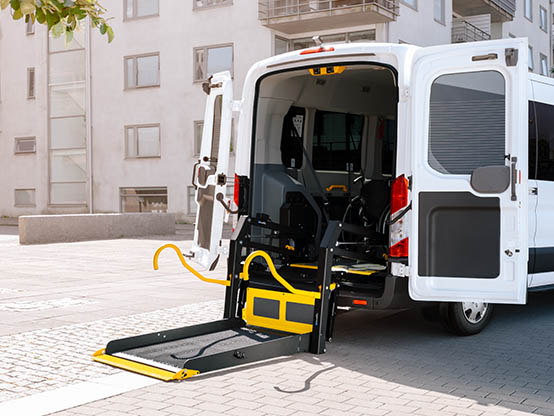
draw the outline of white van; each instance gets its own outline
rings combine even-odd
[[[235,232],[231,241],[228,279],[237,281],[245,257],[255,249],[269,253],[279,274],[295,287],[335,284],[332,306],[380,309],[427,305],[426,315],[435,314],[453,333],[468,335],[477,333],[489,322],[493,304],[526,304],[528,290],[545,289],[554,284],[554,84],[553,80],[529,74],[526,39],[509,39],[423,48],[409,45],[366,43],[322,45],[269,58],[254,65],[246,77],[242,99],[234,102],[230,73],[216,73],[204,87],[208,95],[200,160],[195,164],[193,182],[198,206],[192,260],[205,270],[213,268],[224,251],[221,243],[223,222],[235,212]],[[225,187],[233,178],[227,171],[233,112],[238,113],[234,202],[225,198]],[[226,297],[226,317],[236,314],[238,286],[232,283]],[[261,284],[272,277],[264,262],[251,267]]]

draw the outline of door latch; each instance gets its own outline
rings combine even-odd
[[[533,195],[534,196],[538,195],[538,188],[536,187],[533,187],[529,188],[529,195]]]
[[[513,252],[511,250],[507,249],[506,251],[505,249],[505,254],[509,257],[513,257]]]

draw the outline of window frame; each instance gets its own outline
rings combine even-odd
[[[138,54],[124,56],[123,60],[124,80],[124,90],[131,90],[147,88],[155,88],[161,86],[161,61],[160,52],[152,52],[148,53]],[[158,75],[156,84],[144,85],[137,85],[138,79],[138,70],[137,59],[149,57],[153,56],[158,56]],[[134,76],[133,85],[129,87],[129,83],[127,69],[127,61],[132,59],[133,65],[133,70]]]
[[[26,23],[26,35],[34,35],[35,33],[35,24],[29,16],[29,20]]]
[[[529,60],[528,65],[528,69],[533,72],[535,70],[534,55],[534,50],[532,46],[530,45],[528,45]]]
[[[37,150],[36,141],[36,136],[25,136],[21,137],[15,137],[14,140],[14,155],[25,154],[36,154],[36,148]],[[31,151],[18,151],[18,143],[19,143],[23,141],[30,141],[33,140],[34,142],[34,149]]]
[[[528,21],[533,22],[533,0],[524,0],[524,7],[523,11],[524,19],[525,17]],[[527,5],[528,3],[530,5],[529,10],[530,14],[528,17],[527,12]]]
[[[413,10],[418,11],[418,0],[413,0],[414,4],[413,5],[408,2],[410,0],[400,0],[400,3],[408,7]]]
[[[539,56],[540,61],[541,75],[546,76],[548,76],[548,57],[542,53],[540,53]],[[544,63],[544,67],[543,66]],[[544,68],[544,72],[543,71]]]
[[[433,0],[435,1],[439,1],[441,4],[441,15],[440,19],[437,19],[437,16],[435,16],[435,10],[433,10],[433,13],[434,21],[442,25],[446,25],[446,14],[445,12],[446,4],[445,0]],[[434,9],[435,4],[433,2],[433,9]]]
[[[193,11],[211,9],[222,7],[232,6],[233,4],[233,0],[222,0],[222,2],[217,4],[208,5],[200,6],[197,5],[197,0],[192,0],[193,4]]]
[[[202,125],[202,132],[203,130],[204,120],[193,120],[193,156],[197,158],[200,154],[202,142],[202,133],[199,139],[197,144],[196,129],[198,125]],[[234,138],[235,140],[235,120],[236,119],[232,118],[231,123],[231,129],[230,148],[229,152],[231,156],[235,154]],[[198,143],[198,148],[196,147]]]
[[[548,33],[548,11],[541,4],[539,7],[539,24],[540,28],[543,32]],[[543,24],[544,22],[544,26],[543,28]]]
[[[124,136],[125,160],[146,159],[161,159],[161,155],[162,151],[161,146],[161,123],[150,123],[148,124],[132,124],[124,126]],[[152,128],[157,126],[158,130],[159,155],[155,156],[142,156],[138,154],[134,156],[130,155],[129,154],[127,135],[128,130],[133,129],[133,138],[135,146],[135,150],[139,148],[138,143],[138,130],[141,128]]]
[[[136,15],[137,11],[137,0],[124,0],[123,3],[123,21],[130,21],[143,19],[147,18],[158,17],[160,16],[160,1],[158,0],[153,0],[157,2],[157,10],[158,10],[156,14],[145,15],[143,16],[138,16]],[[129,17],[127,15],[127,6],[129,2],[133,2],[133,16]]]
[[[312,41],[312,38],[307,37],[291,38],[288,39],[282,36],[275,35],[273,39],[273,55],[275,55],[275,40],[279,39],[287,42],[287,52],[297,51],[301,49],[293,49],[294,42],[301,41]],[[367,40],[367,42],[376,42],[376,29],[369,28],[371,29],[357,30],[345,32],[333,33],[324,36],[335,36],[344,35],[345,39],[344,43],[355,43],[350,40],[352,35],[367,32],[373,32],[375,39],[371,40]]]
[[[231,75],[231,79],[234,79],[235,53],[234,47],[234,43],[230,42],[231,43],[227,43],[210,45],[194,47],[193,50],[193,57],[192,62],[193,68],[193,83],[202,83],[206,81],[209,77],[201,79],[195,79],[197,65],[196,60],[198,50],[203,50],[205,57],[202,70],[203,71],[203,75],[207,76],[208,60],[208,49],[216,49],[220,48],[231,47],[232,52],[231,67],[230,71]]]
[[[27,79],[26,88],[27,92],[26,97],[29,100],[36,99],[36,68],[34,67],[28,67],[27,70]],[[32,81],[32,86],[31,83],[31,79]]]
[[[165,194],[145,194],[139,196],[156,196],[154,197],[165,196],[166,198],[166,203],[167,207],[166,212],[169,212],[169,193],[168,186],[126,186],[122,187],[119,187],[119,213],[126,213],[123,210],[123,197],[139,197],[134,195],[125,195],[124,192],[126,190],[148,190],[152,191],[153,190],[165,190]]]
[[[36,206],[36,188],[14,188],[14,207],[19,208],[37,207]],[[18,191],[32,191],[34,196],[33,198],[34,202],[31,204],[18,204],[17,201],[16,195]]]

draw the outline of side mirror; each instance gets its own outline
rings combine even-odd
[[[471,176],[471,185],[474,190],[479,193],[496,194],[500,194],[507,190],[510,185],[511,179],[510,170],[510,166],[486,166],[474,170]]]

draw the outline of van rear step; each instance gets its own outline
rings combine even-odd
[[[116,367],[146,375],[166,381],[175,380],[182,380],[198,374],[306,351],[309,349],[310,334],[294,334],[249,326],[241,319],[233,318],[203,324],[116,340],[109,342],[105,350],[101,350],[94,354],[93,359]]]

